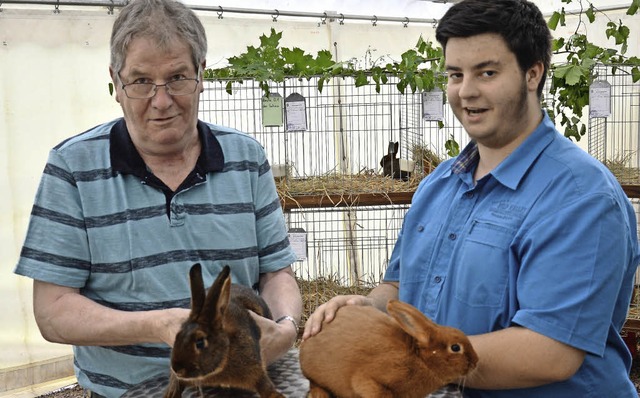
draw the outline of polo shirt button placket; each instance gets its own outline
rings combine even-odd
[[[179,226],[184,225],[185,209],[184,205],[175,202],[175,197],[174,200],[171,204],[170,208],[171,216],[171,224],[174,226]]]

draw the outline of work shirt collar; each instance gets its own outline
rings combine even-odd
[[[521,144],[490,173],[499,183],[515,191],[526,173],[546,147],[551,143],[556,134],[555,126],[549,117],[546,111],[543,111],[543,117],[541,122],[538,126],[525,141]],[[475,141],[471,141],[462,151],[452,164],[450,172],[446,173],[442,177],[447,177],[453,174],[460,176],[474,172],[479,160],[479,154],[477,145]]]

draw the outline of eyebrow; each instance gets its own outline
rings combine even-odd
[[[129,72],[130,77],[135,77],[148,75],[153,70],[146,70],[144,71],[138,68],[134,67],[133,66]],[[185,73],[189,71],[189,66],[185,64],[186,65],[181,65],[171,70],[170,74]]]
[[[477,70],[483,69],[492,66],[497,66],[501,64],[499,61],[491,60],[487,60],[474,65],[472,69]],[[445,66],[445,70],[450,71],[460,71],[463,69],[462,68],[454,65],[450,65],[448,64],[446,65]]]

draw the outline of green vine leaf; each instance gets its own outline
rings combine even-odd
[[[449,139],[445,142],[445,149],[447,150],[447,154],[451,157],[455,157],[455,156],[459,155],[460,151],[459,145],[452,134],[451,134]]]
[[[590,23],[593,23],[595,20],[595,10],[593,4],[591,4],[589,8],[585,11],[585,13]]]
[[[632,67],[632,79],[634,83],[640,81],[640,70],[638,67],[634,67],[633,69]]]
[[[563,7],[561,11],[562,12],[559,12],[555,11],[552,15],[548,22],[548,25],[551,30],[556,30],[558,24],[559,22],[561,26],[565,26],[565,12]]]

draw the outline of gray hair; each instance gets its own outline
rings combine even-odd
[[[123,7],[115,21],[113,26],[110,43],[111,52],[110,66],[117,73],[123,68],[129,45],[134,38],[145,37],[152,39],[161,47],[167,46],[173,41],[177,39],[186,43],[190,47],[195,70],[205,60],[207,48],[207,41],[205,31],[201,22],[194,12],[181,2],[174,0],[133,0]]]

